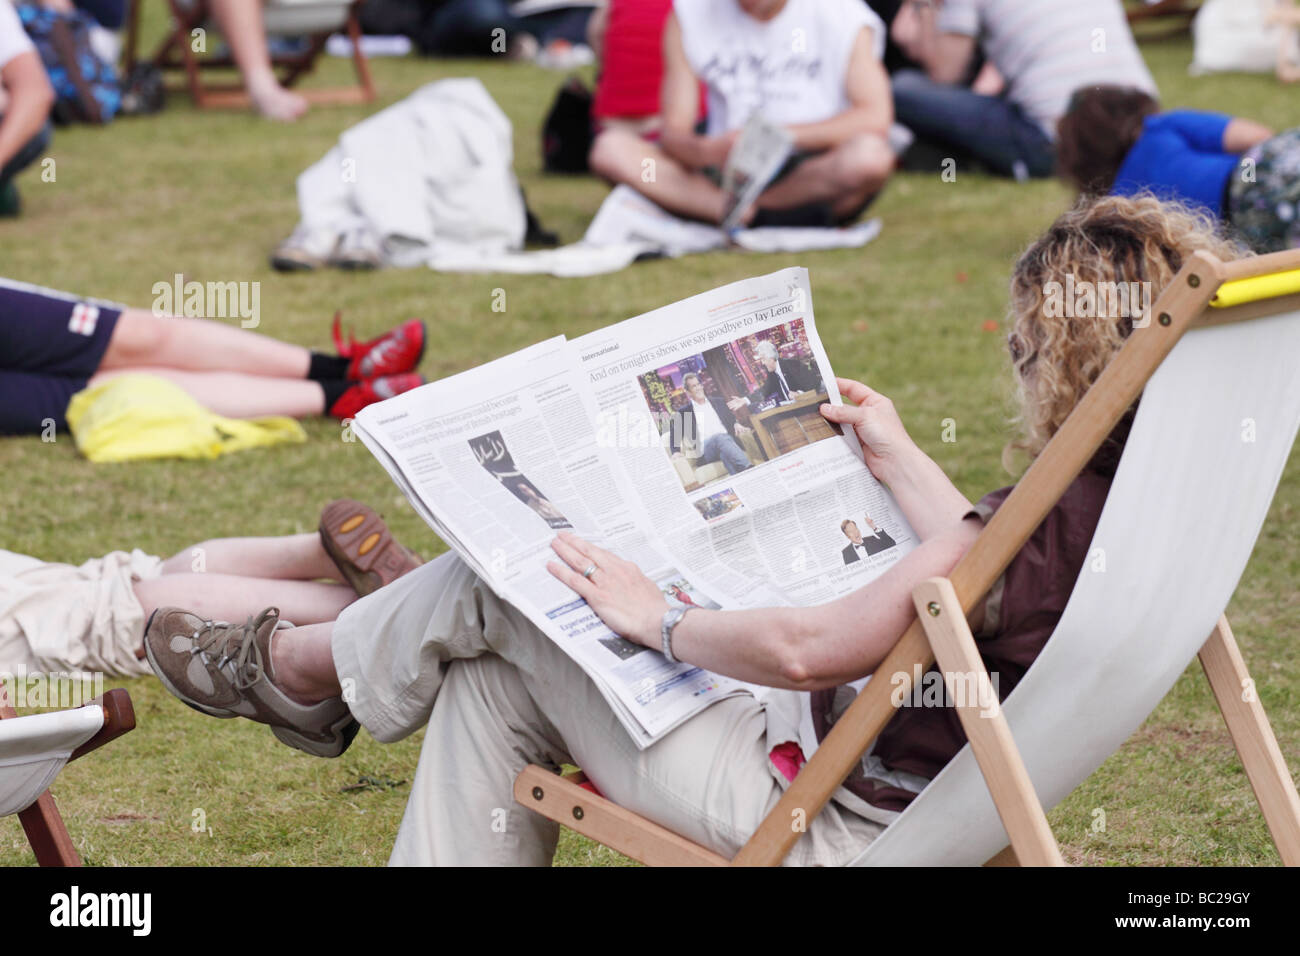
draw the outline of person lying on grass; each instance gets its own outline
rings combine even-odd
[[[345,606],[419,566],[420,560],[396,541],[379,514],[352,499],[337,499],[324,508],[317,533],[212,539],[190,545],[165,559],[138,550],[116,551],[74,567],[0,549],[0,675],[89,669],[116,676],[151,673],[143,658],[142,644],[147,618],[158,608],[182,603],[208,618],[237,621],[253,618],[273,600],[286,619],[302,625],[333,621]]]
[[[181,609],[159,610],[145,636],[150,660],[173,692],[190,705],[226,716],[236,711],[219,700],[252,701],[277,734],[297,733],[305,751],[327,755],[342,753],[356,727],[285,727],[302,704],[338,700],[345,685],[350,714],[381,741],[395,741],[427,724],[420,763],[390,861],[394,864],[546,864],[555,852],[559,825],[514,804],[512,781],[525,764],[577,764],[609,799],[727,857],[735,853],[771,809],[802,760],[797,743],[770,732],[765,704],[749,695],[723,699],[640,751],[590,678],[559,647],[484,584],[459,558],[449,553],[347,608],[334,623],[275,631],[275,617],[223,630],[224,638],[199,645],[189,638],[210,625]],[[671,633],[671,652],[683,661],[746,681],[804,692],[817,733],[824,734],[854,695],[848,683],[873,673],[914,617],[911,592],[924,579],[949,573],[1011,489],[995,490],[973,506],[911,439],[889,399],[860,382],[840,379],[837,387],[854,405],[822,407],[827,419],[853,428],[871,472],[891,489],[921,543],[877,579],[851,594],[818,607],[735,611],[691,609]],[[1064,318],[1045,308],[1045,286],[1073,272],[1077,281],[1144,282],[1162,290],[1195,249],[1233,260],[1242,253],[1218,236],[1209,218],[1153,199],[1105,198],[1082,204],[1064,214],[1019,258],[1012,276],[1008,342],[1024,434],[1017,445],[1033,457],[1043,449],[1127,338],[1132,318]],[[1069,488],[971,617],[984,661],[1002,697],[1012,691],[1052,634],[1083,564],[1128,432],[1126,418]],[[786,859],[794,864],[840,864],[859,854],[960,749],[965,740],[952,707],[903,707]],[[625,639],[658,650],[667,605],[658,587],[633,564],[566,533],[555,540],[551,569]]]
[[[330,355],[206,318],[186,318],[116,305],[0,277],[0,434],[39,434],[49,425],[64,431],[68,402],[75,393],[122,375],[142,372],[172,381],[211,412],[238,419],[277,415],[301,418],[326,414],[342,419],[353,418],[361,408],[424,383],[416,369],[425,349],[426,323],[415,318],[368,342],[343,341],[337,313],[332,332],[338,355]]]
[[[1079,89],[1058,125],[1058,161],[1060,176],[1084,194],[1135,195],[1144,192],[1202,208],[1222,220],[1226,230],[1260,254],[1300,247],[1300,223],[1297,216],[1300,192],[1300,127],[1278,132],[1251,120],[1219,113],[1183,109],[1161,112],[1157,100],[1140,90],[1110,84]]]

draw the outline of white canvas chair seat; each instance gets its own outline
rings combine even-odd
[[[0,720],[0,817],[26,810],[47,789],[78,747],[90,740],[104,725],[105,717],[103,708],[97,704],[68,710],[36,714]]]
[[[1149,381],[1089,552],[1104,559],[1104,573],[1085,566],[1052,638],[1002,708],[1042,805],[1047,809],[1062,801],[1143,723],[1196,655],[1230,599],[1248,561],[1300,425],[1300,312],[1188,331]],[[1008,838],[969,744],[855,862],[859,865],[980,865],[1008,844]]]
[[[263,23],[265,34],[279,36],[293,36],[310,34],[326,30],[341,30],[346,24],[353,0],[267,0],[262,7]],[[178,0],[179,6],[186,10],[193,10],[196,0]],[[210,16],[204,20],[204,29],[217,30],[216,24]]]
[[[323,31],[341,31],[346,25],[353,0],[270,0],[263,7],[263,19],[265,32],[270,35],[288,36],[313,34]]]

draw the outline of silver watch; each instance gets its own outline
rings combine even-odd
[[[662,653],[667,660],[674,663],[678,662],[677,658],[672,654],[671,641],[673,629],[679,624],[686,612],[695,608],[678,606],[670,609],[664,613],[661,624],[661,631]]]

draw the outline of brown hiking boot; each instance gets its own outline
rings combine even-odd
[[[153,612],[146,627],[144,644],[149,663],[167,690],[196,710],[220,718],[243,717],[270,725],[275,736],[286,744],[316,756],[334,757],[344,753],[360,727],[340,697],[309,705],[296,702],[274,684],[270,651],[271,637],[278,628],[292,626],[280,621],[278,609],[269,608],[240,625],[209,621],[180,608],[164,607]]]
[[[396,541],[381,517],[371,508],[352,499],[337,499],[326,506],[322,513],[319,528],[322,545],[359,597],[368,595],[418,567],[424,562]]]

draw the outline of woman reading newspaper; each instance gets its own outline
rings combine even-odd
[[[197,643],[191,634],[213,634],[212,625],[178,609],[156,613],[145,637],[153,664],[169,688],[192,706],[223,717],[253,711],[316,754],[338,755],[361,723],[379,740],[392,742],[428,723],[419,769],[391,859],[394,864],[546,864],[553,856],[559,827],[513,802],[512,781],[525,764],[576,763],[610,799],[724,855],[732,856],[773,806],[804,758],[797,742],[775,736],[764,703],[748,694],[721,699],[644,750],[639,750],[585,672],[514,607],[496,597],[459,558],[447,554],[351,606],[334,624],[278,629],[273,615]],[[624,638],[715,672],[772,687],[799,691],[821,735],[854,696],[849,683],[872,674],[914,616],[910,593],[922,579],[949,573],[1011,489],[996,490],[973,505],[909,437],[890,400],[860,382],[839,380],[840,391],[856,404],[822,407],[825,417],[854,429],[870,470],[891,489],[922,543],[878,578],[845,597],[817,607],[739,611],[669,608],[660,589],[635,566],[567,532],[556,537],[551,570]],[[1009,349],[1020,402],[1021,448],[1033,456],[1045,446],[1132,330],[1131,317],[1063,318],[1044,305],[1052,282],[1149,282],[1158,293],[1195,249],[1207,249],[1228,260],[1241,254],[1217,236],[1209,219],[1153,199],[1103,198],[1068,211],[1019,259],[1012,276]],[[1048,640],[1080,572],[1127,434],[1126,418],[1042,523],[971,620],[999,695],[1010,692]],[[793,864],[840,864],[858,854],[963,745],[964,738],[951,706],[901,706],[860,765],[786,858]]]

